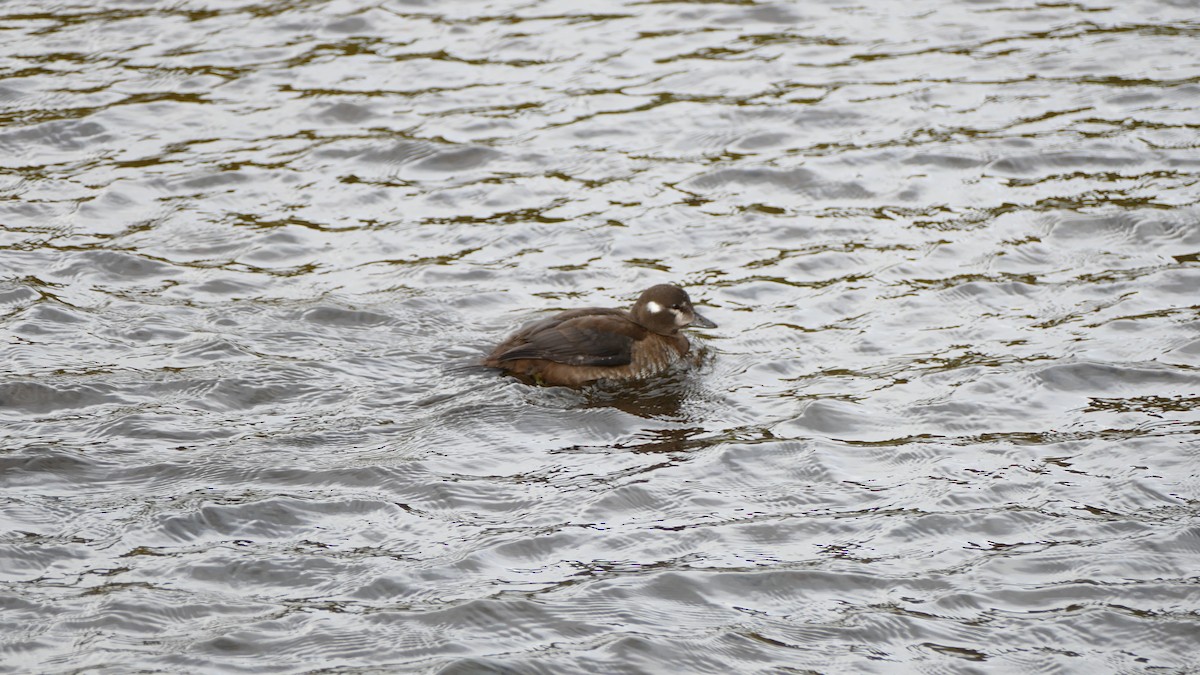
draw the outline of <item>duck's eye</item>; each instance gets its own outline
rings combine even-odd
[[[671,309],[676,310],[682,309],[682,306],[679,304],[675,304],[671,306]]]

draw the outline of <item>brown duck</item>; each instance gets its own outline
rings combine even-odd
[[[612,308],[588,308],[566,311],[549,318],[527,324],[495,348],[483,361],[484,366],[500,369],[540,384],[575,386],[599,380],[617,380],[641,378],[657,374],[689,352],[689,341],[679,330],[689,326],[716,328],[715,324],[696,312],[687,293],[676,285],[661,284],[645,290],[629,311]]]

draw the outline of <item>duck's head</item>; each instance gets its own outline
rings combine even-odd
[[[680,287],[668,284],[659,284],[646,289],[635,303],[631,311],[635,321],[639,324],[655,333],[663,335],[673,335],[683,328],[689,326],[708,328],[716,328],[716,324],[697,313],[688,294]]]

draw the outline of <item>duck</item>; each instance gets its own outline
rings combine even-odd
[[[618,381],[647,378],[659,374],[689,353],[689,339],[679,331],[687,327],[716,328],[716,324],[697,312],[687,292],[678,286],[670,284],[658,284],[645,289],[629,310],[614,308],[585,308],[570,310],[525,325],[494,348],[483,361],[483,366],[501,370],[529,382],[542,385],[577,387],[602,380]]]

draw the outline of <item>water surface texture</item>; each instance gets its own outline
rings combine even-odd
[[[523,673],[1036,672],[1195,672],[1200,658],[1200,16],[1191,0],[807,2],[641,0],[614,2],[8,0],[0,12],[0,672],[515,672]],[[472,365],[513,327],[564,307],[629,304],[647,285],[681,283],[719,328],[698,334],[698,364],[653,383],[582,390],[531,387]]]

